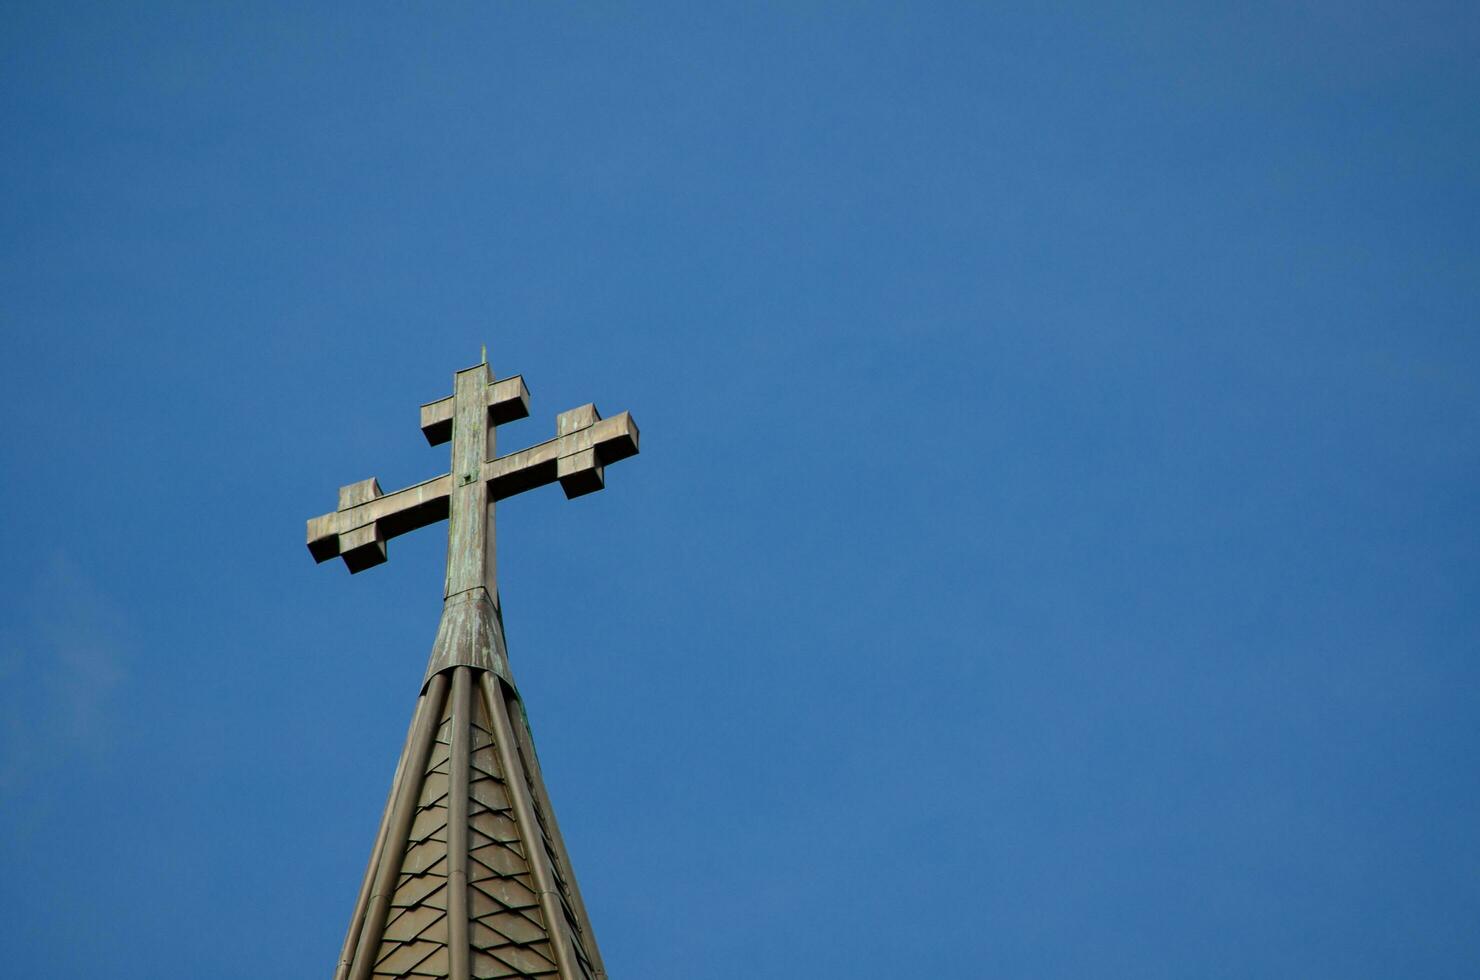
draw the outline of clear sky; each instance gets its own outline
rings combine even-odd
[[[308,557],[303,521],[333,508],[338,486],[374,475],[389,490],[444,472],[448,456],[421,439],[417,412],[487,345],[495,371],[528,379],[533,418],[498,430],[505,451],[548,438],[557,412],[588,402],[638,419],[643,455],[609,469],[607,491],[571,502],[550,487],[499,506],[500,572],[512,659],[606,962],[616,978],[1474,977],[1480,954],[1480,17],[1473,3],[1045,4],[482,3],[7,5],[0,14],[0,504],[0,974],[88,978],[329,977],[438,621],[445,533],[435,527],[391,542],[391,563],[355,577]]]

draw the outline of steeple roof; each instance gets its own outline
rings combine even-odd
[[[433,675],[420,698],[335,976],[336,980],[379,978],[550,978],[598,980],[606,975],[542,778],[520,699],[514,687],[493,672],[460,664]]]

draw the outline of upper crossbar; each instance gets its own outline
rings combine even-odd
[[[529,392],[521,375],[516,376],[491,382],[486,387],[489,423],[495,425],[529,417]],[[444,444],[451,439],[454,408],[454,396],[444,398],[421,406],[421,428],[430,445]]]

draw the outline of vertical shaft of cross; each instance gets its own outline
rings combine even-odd
[[[452,434],[452,486],[449,517],[449,539],[445,595],[448,600],[475,589],[485,589],[490,601],[497,605],[495,566],[493,511],[487,483],[480,477],[483,463],[494,456],[494,428],[488,424],[487,388],[492,379],[488,366],[483,363],[455,374]]]
[[[443,614],[423,684],[438,672],[459,664],[491,671],[511,682],[499,609],[496,579],[494,501],[482,468],[494,455],[494,427],[490,424],[489,386],[493,379],[486,362],[455,373],[451,425],[451,456],[448,545]]]

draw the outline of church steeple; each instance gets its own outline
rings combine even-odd
[[[341,489],[338,510],[308,521],[308,548],[318,562],[340,555],[352,573],[386,561],[389,538],[448,517],[450,525],[443,612],[421,691],[337,968],[334,980],[533,978],[603,980],[606,975],[540,771],[520,696],[510,674],[495,576],[494,505],[497,499],[558,480],[571,498],[603,488],[605,465],[638,453],[638,431],[627,412],[604,421],[591,404],[559,415],[555,439],[500,459],[494,451],[494,426],[528,415],[528,393],[520,377],[495,382],[485,362],[455,374],[453,396],[422,406],[422,429],[431,445],[452,441],[452,469],[442,476],[386,496],[373,478]]]

